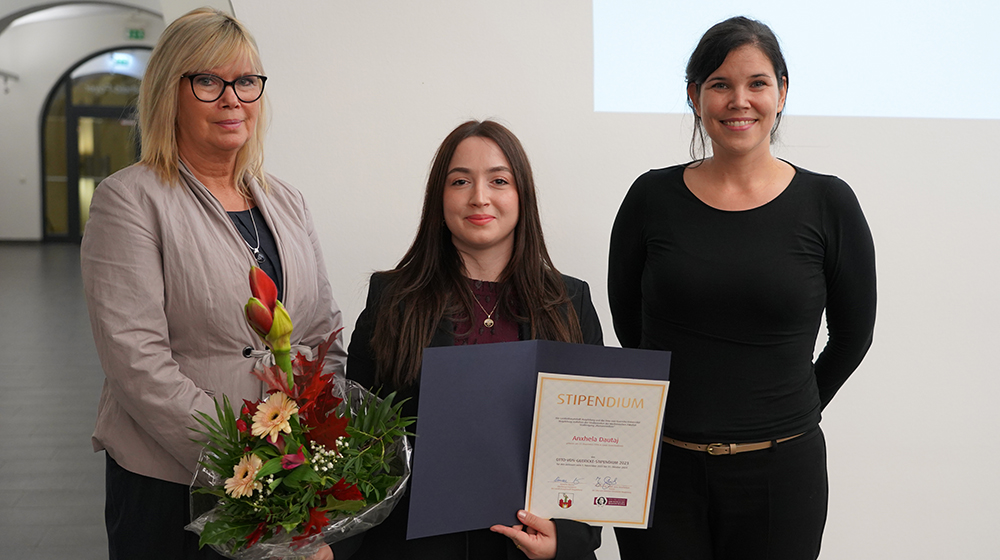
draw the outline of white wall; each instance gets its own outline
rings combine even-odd
[[[171,22],[188,12],[194,9],[205,6],[212,7],[232,15],[233,11],[230,0],[160,0],[161,7],[164,21]]]
[[[9,27],[0,34],[0,68],[18,75],[20,79],[9,83],[9,94],[0,90],[0,170],[0,240],[36,240],[42,237],[41,149],[40,140],[41,121],[47,96],[62,75],[74,65],[98,52],[117,47],[154,46],[163,28],[162,20],[145,12],[121,11],[71,19],[63,19]],[[126,27],[135,27],[138,21],[145,22],[146,36],[144,40],[127,40]]]
[[[686,161],[689,118],[675,115],[593,113],[591,3],[571,0],[535,1],[340,2],[304,1],[279,11],[268,0],[233,0],[235,11],[255,32],[263,54],[273,112],[267,167],[303,190],[316,217],[333,285],[350,331],[363,306],[368,273],[392,266],[410,243],[419,215],[423,185],[433,152],[446,133],[466,118],[498,117],[520,136],[533,161],[549,247],[557,267],[590,282],[609,344],[614,344],[605,286],[608,236],[616,210],[632,180],[647,169]],[[1000,336],[996,270],[1000,243],[999,182],[992,159],[1000,142],[997,121],[870,119],[788,117],[777,154],[807,168],[840,175],[855,188],[872,227],[878,251],[880,306],[875,343],[866,361],[828,409],[824,423],[830,451],[831,502],[823,558],[992,559],[997,555],[988,538],[1000,520],[1000,453],[992,443],[1000,415],[992,401],[1000,391],[1000,375],[989,350]],[[974,76],[927,79],[926,87],[974,88]],[[892,83],[854,84],[849,76],[830,75],[830,87],[885,89]],[[664,22],[665,33],[684,22]]]

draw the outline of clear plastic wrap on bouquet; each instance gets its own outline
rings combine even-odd
[[[402,436],[395,439],[389,447],[391,457],[388,462],[390,475],[400,477],[397,483],[391,487],[383,501],[368,505],[353,514],[340,513],[316,535],[307,539],[294,541],[292,533],[280,532],[267,540],[237,550],[235,556],[230,552],[231,546],[226,547],[209,545],[217,552],[227,557],[242,560],[296,559],[311,557],[326,543],[332,543],[362,533],[384,521],[403,495],[410,476],[412,450],[407,437]],[[221,487],[224,483],[224,478],[215,472],[199,464],[191,485],[191,517],[193,521],[185,528],[200,535],[206,524],[218,518],[218,497],[197,492],[196,488]],[[332,382],[334,394],[345,400],[339,407],[347,407],[352,418],[370,395],[369,391],[355,382],[336,375]],[[200,463],[205,462],[205,451],[203,450]]]

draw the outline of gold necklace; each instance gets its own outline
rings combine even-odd
[[[474,291],[474,298],[476,302],[483,311],[487,316],[483,323],[486,328],[492,328],[495,323],[491,316],[496,310],[498,306],[499,302],[499,297],[492,311],[487,312],[479,300],[477,296]]]

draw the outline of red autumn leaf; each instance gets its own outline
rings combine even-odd
[[[334,407],[323,408],[316,405],[325,403],[317,403],[317,400],[324,391],[329,392],[331,388],[331,384],[333,373],[324,375],[323,374],[315,375],[305,374],[296,376],[296,387],[298,394],[296,399],[299,409],[299,415],[305,425],[310,426],[312,425],[313,410],[328,411]]]
[[[305,420],[305,424],[311,428],[321,425],[332,417],[336,415],[336,410],[343,400],[333,395],[331,387],[327,386],[316,397],[312,402],[312,406]]]
[[[295,384],[293,397],[299,406],[299,417],[303,425],[312,428],[322,423],[326,418],[343,401],[332,394],[332,387],[334,372],[324,373],[325,357],[329,348],[335,340],[341,328],[331,334],[317,349],[313,360],[308,360],[299,353],[295,358]]]
[[[331,333],[327,340],[320,344],[317,348],[317,361],[322,362],[325,358],[326,353],[330,347],[336,339],[337,335],[344,329],[342,327]]]
[[[306,385],[296,385],[301,389],[298,401],[300,419],[303,425],[312,428],[322,424],[329,415],[333,414],[343,400],[332,394],[332,374],[313,377]]]
[[[348,418],[340,417],[335,414],[332,414],[323,420],[309,431],[309,437],[313,440],[322,445],[328,450],[337,450],[337,439],[341,437],[348,437],[346,430],[349,420]]]
[[[286,374],[281,370],[279,366],[276,365],[268,367],[262,367],[251,370],[251,373],[270,387],[267,393],[282,392],[295,399],[295,395],[292,388],[288,387]]]
[[[326,526],[329,522],[324,512],[316,508],[310,508],[308,522],[303,526],[301,534],[293,537],[292,541],[300,541],[308,538],[321,532],[322,528]]]
[[[267,522],[261,522],[251,534],[247,538],[247,548],[255,544],[263,535],[267,527]]]
[[[342,478],[331,488],[333,496],[338,500],[345,501],[356,501],[365,499],[356,485],[346,483],[345,479]]]
[[[241,412],[245,415],[251,418],[256,414],[259,402],[252,402],[248,400],[244,399],[244,406]]]

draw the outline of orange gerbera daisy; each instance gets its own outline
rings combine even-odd
[[[256,476],[262,465],[262,460],[254,454],[243,455],[238,465],[234,469],[234,477],[226,479],[224,487],[227,494],[235,498],[239,498],[245,496],[251,496],[253,492],[262,490],[262,483],[255,480]]]
[[[299,410],[297,404],[282,392],[276,392],[269,397],[266,402],[260,405],[254,415],[251,431],[253,435],[267,438],[272,443],[276,441],[280,432],[291,433],[291,427],[288,420]]]

